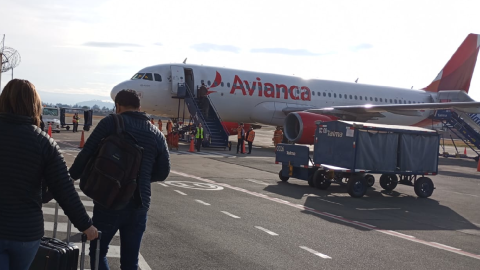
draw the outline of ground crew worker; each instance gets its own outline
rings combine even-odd
[[[201,108],[205,117],[205,119],[208,119],[209,113],[209,101],[207,96],[208,94],[208,90],[203,82],[200,88],[198,89],[197,93],[200,104],[200,108]]]
[[[276,148],[277,144],[281,143],[283,139],[283,133],[280,127],[277,127],[277,128],[274,133],[274,136],[272,140],[273,140],[275,146]]]
[[[239,127],[237,129],[237,135],[238,139],[237,148],[237,155],[239,152],[239,148],[241,152],[241,154],[246,154],[243,151],[245,134],[244,125],[243,123],[240,123]]]
[[[160,131],[163,131],[162,126],[162,122],[160,118],[158,121],[158,127]]]
[[[80,117],[79,119],[78,113],[75,113],[73,116],[72,120],[73,126],[73,132],[77,132],[78,130],[78,126],[79,122],[78,124]]]
[[[196,146],[197,152],[200,152],[201,145],[204,138],[204,131],[200,122],[199,124],[195,131]]]
[[[248,143],[248,153],[246,154],[251,154],[252,146],[255,136],[255,133],[252,126],[250,126],[250,128],[248,132],[246,134],[246,138],[248,139],[246,139]]]
[[[167,122],[167,134],[170,134],[172,131],[172,123],[169,119]]]
[[[155,124],[154,119],[155,118],[151,118],[150,121],[153,126]]]

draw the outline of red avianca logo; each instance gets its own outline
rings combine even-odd
[[[246,95],[253,96],[257,92],[259,97],[263,96],[269,98],[278,98],[309,101],[311,100],[311,90],[306,86],[299,86],[301,87],[295,85],[289,86],[282,84],[263,83],[263,86],[260,77],[256,77],[256,81],[250,82],[246,80],[242,81],[238,75],[235,75],[234,81],[231,89],[229,94],[234,94],[238,89],[245,97]],[[222,79],[220,74],[217,70],[216,76],[214,81],[209,88],[208,94],[213,93],[218,91],[211,91],[209,90],[221,84]]]

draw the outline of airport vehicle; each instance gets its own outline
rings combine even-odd
[[[346,186],[351,197],[363,197],[369,186],[373,186],[375,179],[372,174],[381,174],[380,184],[383,189],[391,192],[399,183],[413,186],[416,194],[420,197],[425,198],[432,195],[434,188],[433,181],[425,175],[436,175],[438,171],[438,161],[439,135],[436,131],[417,127],[375,124],[371,123],[340,121],[321,122],[317,121],[314,142],[313,160],[309,157],[309,147],[301,145],[279,144],[276,148],[276,164],[283,164],[278,177],[283,181],[287,181],[291,177],[308,181],[309,185],[321,189],[327,189],[333,181]]]
[[[60,132],[62,127],[60,119],[60,108],[56,107],[44,107],[42,111],[42,119],[45,125],[45,130],[43,131],[48,131],[49,126],[50,124],[52,128],[52,132],[58,133]]]
[[[205,128],[210,127],[208,132],[228,133],[217,121],[221,117],[222,122],[240,122],[276,126],[283,126],[285,137],[291,142],[303,144],[312,144],[316,120],[329,121],[338,119],[383,124],[392,124],[418,126],[431,125],[435,111],[441,109],[450,109],[467,113],[480,113],[480,102],[475,102],[468,93],[480,45],[480,36],[476,34],[469,34],[431,84],[420,90],[389,87],[323,80],[305,80],[298,77],[187,64],[165,64],[152,66],[141,69],[129,80],[120,83],[111,90],[112,100],[121,89],[133,89],[139,93],[143,109],[148,113],[168,117],[176,117],[178,113],[188,107],[191,116],[196,116],[195,121],[201,122]],[[197,103],[194,92],[203,81],[208,87],[208,98],[213,107],[210,120],[202,116],[201,108]],[[186,99],[190,98],[190,102],[175,102],[172,98]],[[185,95],[178,94],[186,88],[190,91]]]
[[[93,110],[75,109],[69,108],[67,109],[71,112],[77,112],[81,114],[83,111],[83,124],[79,124],[79,126],[84,126],[83,129],[85,131],[89,131],[91,126],[93,125]],[[61,108],[60,111],[60,118],[61,126],[65,128],[66,128],[67,131],[70,130],[70,124],[73,128],[73,124],[71,119],[66,120],[65,117],[66,112],[66,108]],[[68,123],[66,122],[69,121]]]

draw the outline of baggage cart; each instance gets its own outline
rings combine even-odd
[[[391,191],[399,184],[412,185],[417,196],[424,198],[431,196],[435,188],[431,179],[425,176],[438,174],[438,161],[439,135],[436,131],[416,127],[374,124],[368,123],[341,121],[322,122],[316,121],[317,126],[315,134],[312,164],[316,169],[303,170],[302,174],[293,174],[298,163],[304,163],[307,155],[304,149],[299,156],[304,159],[300,162],[293,162],[293,156],[288,157],[287,152],[281,150],[287,150],[296,154],[302,146],[278,144],[276,154],[276,161],[282,165],[281,177],[293,177],[309,181],[309,185],[322,189],[328,189],[331,183],[338,183],[346,186],[351,197],[363,197],[368,187],[373,185],[375,181],[373,174],[381,174],[380,184],[383,189]]]

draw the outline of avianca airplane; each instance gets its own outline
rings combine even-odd
[[[209,97],[224,122],[232,122],[236,128],[238,122],[264,125],[283,126],[285,135],[290,141],[306,144],[312,144],[316,120],[329,121],[337,119],[388,124],[425,126],[433,123],[431,117],[437,109],[454,109],[462,113],[480,113],[480,102],[475,102],[468,94],[471,80],[475,66],[480,44],[480,35],[470,33],[464,41],[431,84],[419,90],[323,80],[306,80],[298,77],[186,64],[162,64],[144,68],[137,73],[129,80],[123,82],[114,87],[111,92],[112,100],[121,89],[133,89],[141,95],[142,110],[152,114],[169,117],[177,117],[179,103],[171,97],[176,96],[179,83],[185,83],[193,92],[204,82],[208,87]],[[183,102],[180,102],[180,112],[184,112]]]

